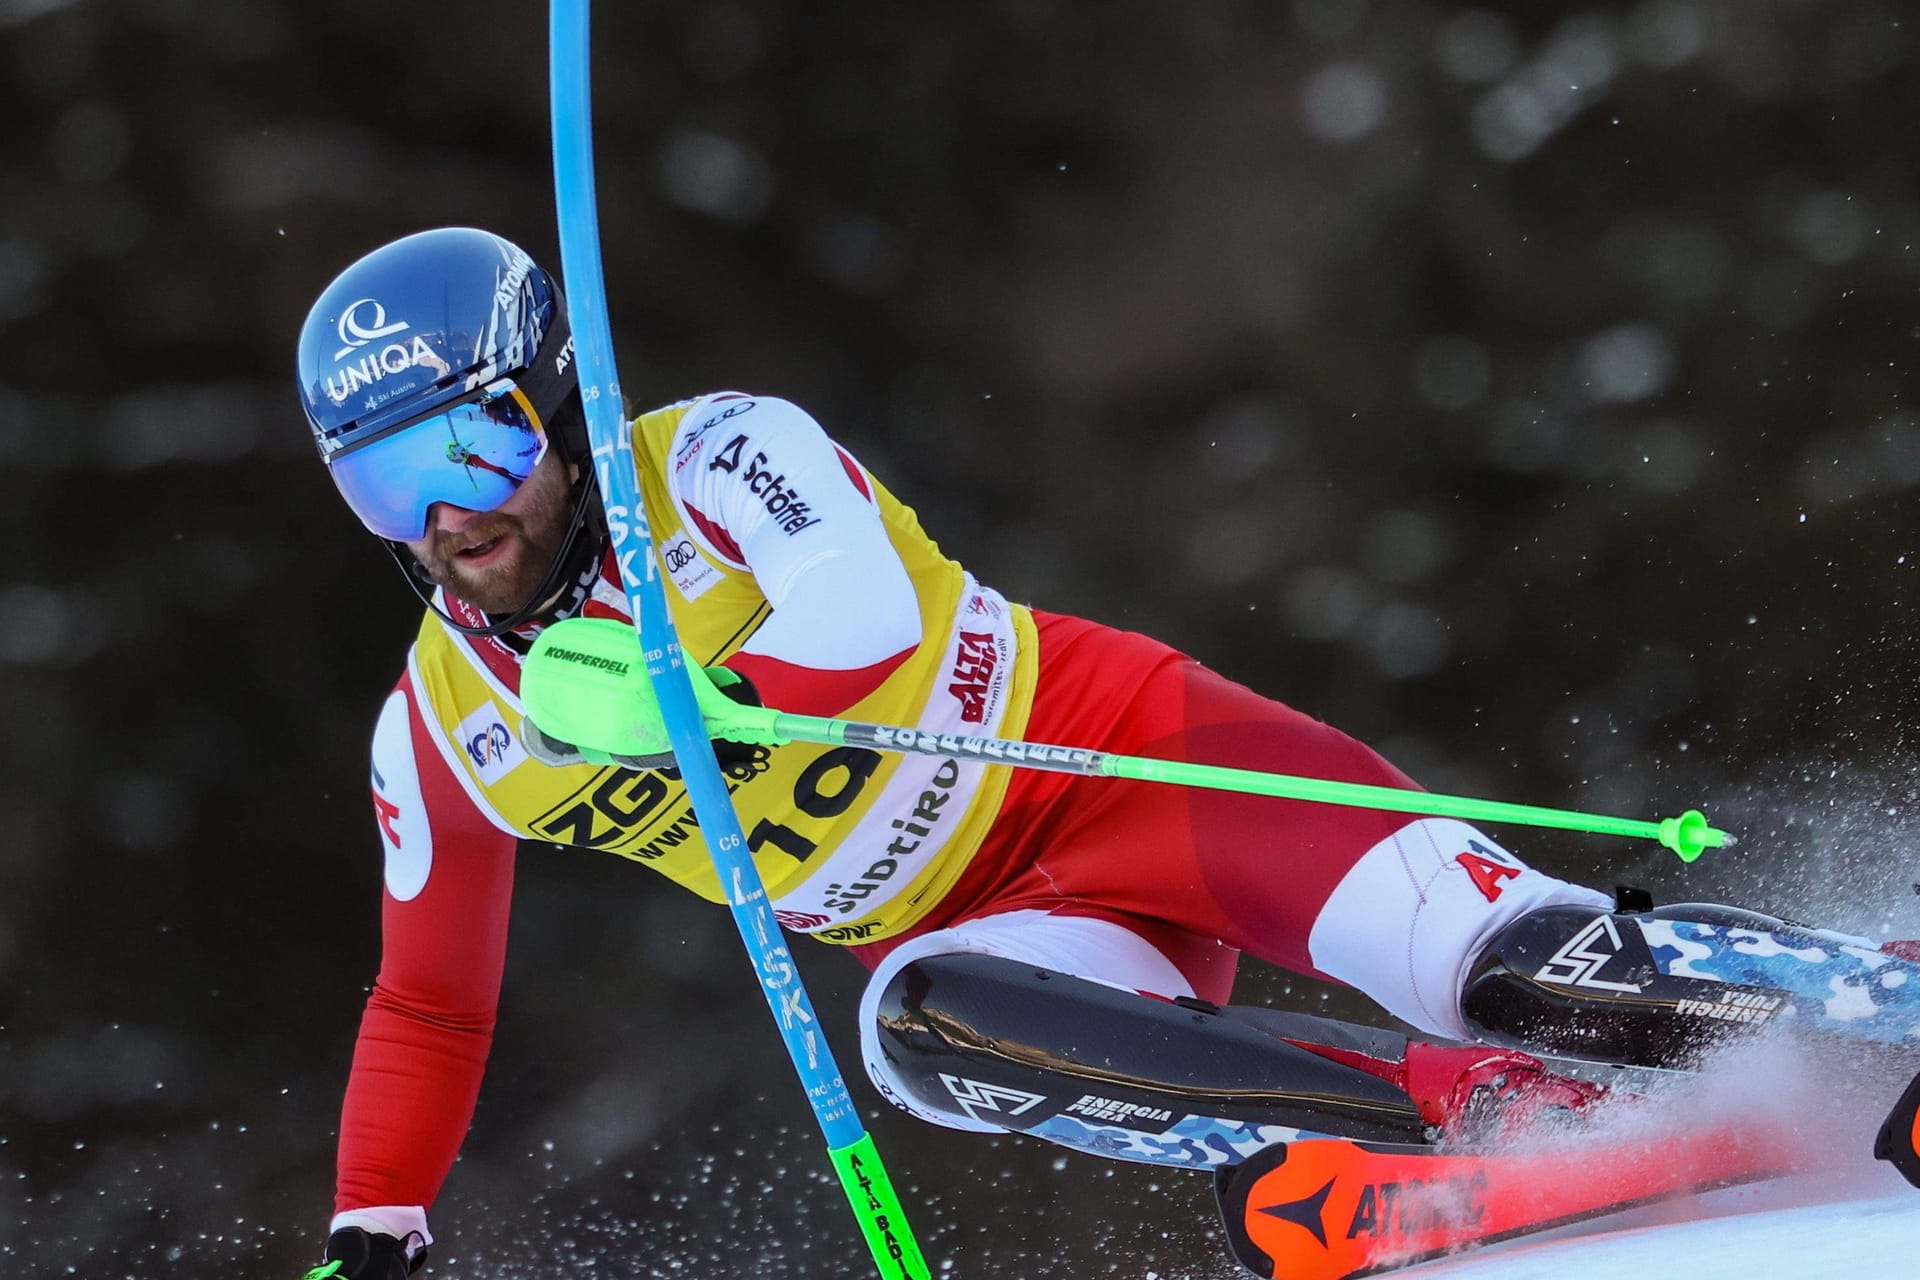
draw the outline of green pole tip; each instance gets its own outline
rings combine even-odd
[[[1661,844],[1676,853],[1683,862],[1692,863],[1708,848],[1732,846],[1736,841],[1730,834],[1710,826],[1702,813],[1695,809],[1687,811],[1677,818],[1665,818],[1659,825],[1658,839]]]

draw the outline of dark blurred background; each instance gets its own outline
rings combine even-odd
[[[1657,817],[1699,802],[1744,843],[1690,870],[1633,843],[1499,832],[1551,870],[1677,897],[1727,897],[1880,936],[1918,934],[1913,606],[1920,563],[1920,421],[1911,402],[1920,329],[1920,31],[1893,0],[1656,0],[1568,5],[1339,0],[901,5],[858,0],[603,3],[596,25],[600,203],[623,384],[643,407],[729,386],[795,398],[891,483],[950,552],[1013,597],[1147,631],[1372,742],[1433,788]],[[452,221],[499,230],[554,266],[543,5],[205,0],[0,0],[0,762],[0,1258],[9,1274],[293,1276],[311,1262],[330,1211],[332,1132],[359,1005],[377,962],[378,846],[367,801],[367,737],[416,623],[412,598],[313,460],[291,382],[296,327],[331,274],[386,238]],[[866,1270],[804,1105],[725,917],[616,858],[528,846],[501,1032],[475,1132],[435,1214],[443,1276],[838,1276]],[[961,1276],[1222,1276],[1204,1180],[898,1123],[853,1079],[932,1256]],[[854,1077],[852,962],[802,943],[801,961]],[[1364,1013],[1351,998],[1250,971],[1240,996]]]

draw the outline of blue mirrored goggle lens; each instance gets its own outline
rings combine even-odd
[[[547,437],[522,392],[514,388],[492,397],[458,405],[329,459],[329,471],[346,502],[367,528],[380,537],[403,542],[417,541],[425,536],[430,506],[439,501],[474,511],[491,511],[506,501],[532,473],[547,449]]]

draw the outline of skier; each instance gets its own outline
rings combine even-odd
[[[982,1131],[1018,1130],[1108,1156],[1208,1169],[1303,1133],[1411,1142],[1459,1140],[1592,1102],[1597,1087],[1553,1072],[1519,1047],[1672,1062],[1763,1007],[1678,1014],[1655,949],[1685,953],[1693,967],[1671,982],[1789,989],[1789,979],[1728,964],[1724,932],[1787,934],[1820,993],[1835,973],[1804,959],[1815,942],[1838,955],[1866,947],[1722,907],[1658,911],[1544,875],[1467,823],[799,743],[771,749],[720,742],[744,829],[783,926],[847,948],[873,971],[858,1013],[866,1071],[889,1101],[936,1124]],[[426,1216],[471,1121],[495,1018],[517,841],[579,844],[643,862],[714,902],[723,897],[671,759],[602,766],[522,720],[519,664],[541,628],[567,616],[626,618],[620,579],[598,493],[564,302],[554,280],[517,246],[484,231],[447,227],[392,242],[350,266],[322,292],[301,330],[298,365],[304,408],[321,456],[348,506],[391,550],[428,612],[372,736],[373,805],[385,853],[382,966],[361,1026],[341,1119],[336,1207],[320,1275],[396,1280],[418,1268],[432,1239]],[[795,711],[1405,787],[1416,785],[1367,747],[1146,637],[1012,603],[944,556],[908,509],[797,405],[767,396],[722,391],[645,413],[631,423],[631,451],[599,463],[635,467],[683,646],[730,697]],[[1357,988],[1430,1039],[1226,1003],[1240,953]]]

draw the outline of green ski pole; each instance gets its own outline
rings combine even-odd
[[[749,716],[711,730],[719,737],[776,744],[792,741],[859,746],[1075,774],[1137,780],[1407,813],[1653,839],[1690,864],[1707,848],[1734,846],[1734,836],[1710,826],[1700,810],[1689,810],[1677,817],[1652,821],[1301,776],[1115,754],[1023,741],[941,734],[869,723],[775,713],[767,720]],[[761,723],[766,737],[746,738],[740,734]]]
[[[855,746],[1073,774],[1139,780],[1397,812],[1653,839],[1690,864],[1707,848],[1734,846],[1733,836],[1710,825],[1699,810],[1653,821],[1211,765],[1119,755],[1078,748],[987,737],[932,733],[910,728],[794,714],[735,703],[693,667],[698,703],[710,737],[776,746],[791,742]],[[605,763],[621,755],[654,755],[666,750],[650,685],[639,672],[631,630],[605,620],[569,619],[546,629],[523,665],[521,693],[529,716],[545,733],[572,743],[592,745],[585,758]]]

